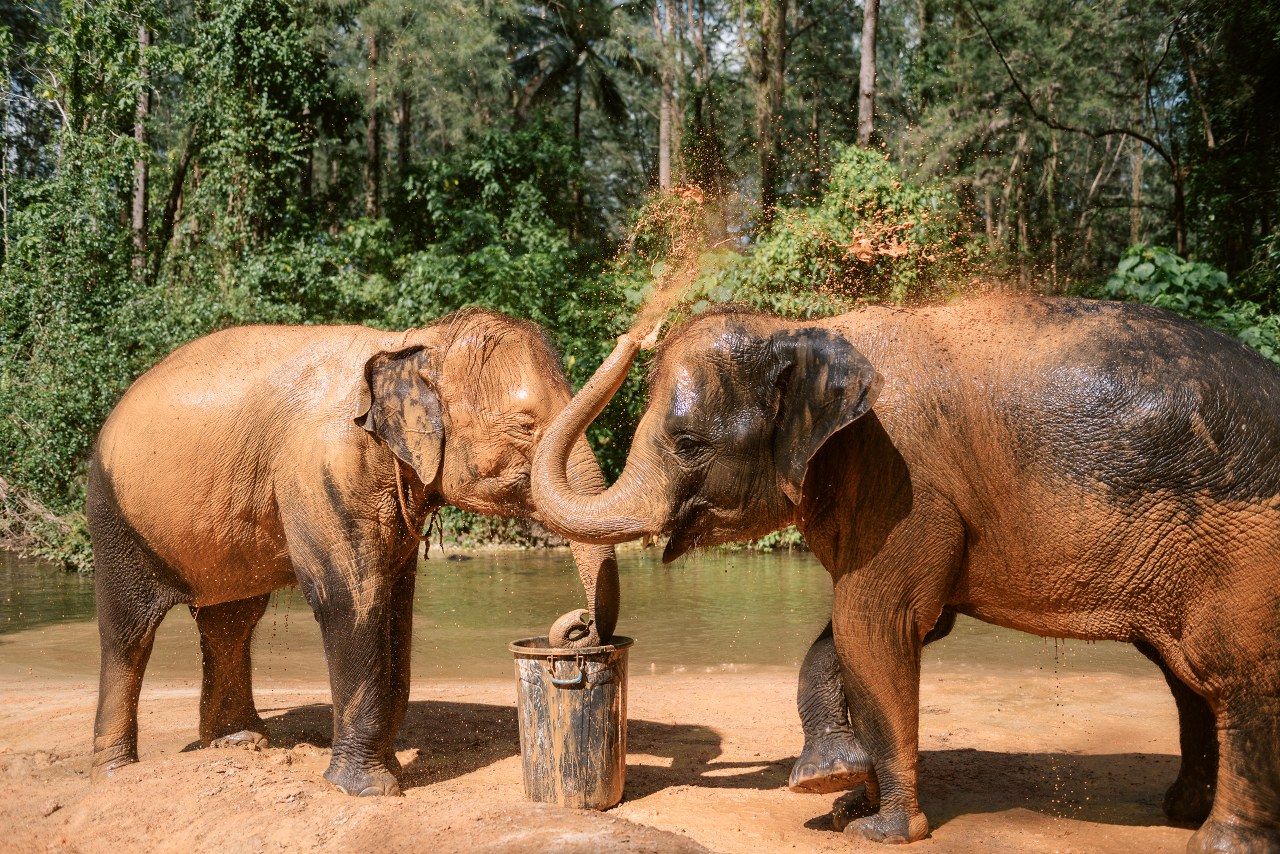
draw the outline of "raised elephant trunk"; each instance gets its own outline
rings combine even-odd
[[[538,446],[533,462],[532,487],[534,501],[547,526],[573,541],[604,545],[619,543],[661,531],[662,517],[655,506],[645,501],[645,494],[658,495],[657,479],[631,454],[619,480],[610,488],[597,494],[583,494],[570,485],[576,482],[566,469],[570,451],[581,438],[585,429],[605,407],[622,384],[641,346],[638,337],[630,333],[621,337],[616,348],[582,389],[548,427]]]

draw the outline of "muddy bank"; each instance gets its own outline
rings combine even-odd
[[[9,851],[314,851],[418,848],[435,851],[838,851],[883,849],[856,845],[830,830],[827,814],[836,797],[786,792],[786,775],[801,743],[794,707],[794,674],[780,669],[766,673],[641,676],[632,679],[629,776],[624,803],[604,815],[529,805],[522,798],[512,680],[417,682],[398,747],[407,785],[402,799],[352,799],[323,783],[332,717],[325,686],[259,687],[258,695],[274,746],[262,752],[183,750],[195,738],[197,686],[185,680],[152,679],[143,693],[140,722],[142,760],[109,785],[89,786],[87,772],[95,688],[93,681],[26,676],[7,666],[0,675],[0,827],[8,829],[0,846]],[[943,665],[928,661],[923,683],[921,799],[935,831],[920,851],[1182,851],[1190,831],[1164,826],[1158,803],[1177,770],[1176,715],[1155,668],[1147,675]]]

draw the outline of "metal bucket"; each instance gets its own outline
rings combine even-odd
[[[508,646],[514,655],[518,690],[518,716],[525,796],[531,800],[569,807],[603,810],[616,805],[622,798],[625,779],[626,741],[626,687],[627,653],[634,640],[616,636],[612,644],[580,649],[550,648],[546,636],[515,641]]]

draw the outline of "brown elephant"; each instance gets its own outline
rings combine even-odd
[[[1188,845],[1191,851],[1280,852],[1280,373],[1255,352],[1230,338],[1155,308],[1093,301],[1007,298],[908,310],[876,306],[821,321],[793,322],[746,312],[709,313],[669,333],[655,358],[647,406],[619,481],[602,494],[580,495],[566,478],[566,453],[624,378],[640,344],[628,336],[548,430],[534,461],[534,497],[547,525],[586,542],[615,543],[649,533],[669,533],[667,561],[693,547],[752,537],[794,522],[834,580],[833,641],[859,755],[851,758],[845,774],[868,781],[870,813],[850,823],[845,832],[880,841],[914,841],[929,831],[917,801],[919,665],[922,642],[952,611],[1043,636],[1131,641],[1157,658],[1179,696],[1184,734],[1206,734],[1215,720],[1218,755],[1212,811]]]
[[[321,627],[334,707],[333,757],[325,777],[349,794],[398,794],[393,742],[406,711],[410,682],[410,636],[419,533],[432,510],[447,504],[484,514],[535,516],[529,490],[531,457],[544,428],[571,396],[555,351],[536,325],[487,311],[465,309],[424,328],[391,333],[360,327],[242,327],[215,333],[179,348],[132,384],[102,428],[91,463],[87,507],[96,571],[96,598],[101,644],[101,676],[92,765],[95,779],[137,759],[137,703],[156,628],[170,607],[186,602],[198,623],[203,660],[199,737],[206,746],[266,741],[251,693],[250,637],[274,589],[300,584]],[[590,627],[556,625],[575,634],[552,642],[590,646],[610,638],[618,613],[617,569],[611,546],[572,545],[590,609]],[[572,451],[575,488],[591,491],[605,485],[585,441]]]

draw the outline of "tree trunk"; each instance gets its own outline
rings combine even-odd
[[[1172,137],[1170,148],[1171,171],[1174,188],[1174,220],[1176,240],[1176,250],[1179,257],[1185,258],[1187,251],[1185,185],[1189,170],[1183,168],[1180,158],[1180,151],[1177,137]]]
[[[671,187],[672,134],[672,113],[673,83],[670,69],[664,67],[661,72],[661,99],[659,117],[659,188],[664,191]]]
[[[365,215],[372,218],[380,215],[381,185],[381,144],[380,109],[378,103],[378,68],[380,57],[380,48],[378,34],[374,32],[367,37],[367,51],[368,73],[367,96],[366,161]]]
[[[1144,147],[1140,141],[1135,140],[1131,181],[1131,197],[1129,245],[1136,245],[1142,242],[1142,213],[1141,206],[1143,181]]]
[[[407,175],[411,164],[410,154],[411,150],[412,126],[411,99],[407,90],[401,89],[398,95],[398,102],[396,114],[397,134],[397,163],[398,173],[402,179]]]
[[[659,66],[660,89],[658,159],[658,184],[660,190],[668,190],[671,185],[673,99],[674,95],[674,76],[672,68],[672,54],[668,32],[670,28],[670,20],[674,14],[670,7],[662,2],[655,2],[652,11],[652,19],[660,53]]]
[[[310,107],[306,105],[303,109],[303,114],[307,129],[307,140],[306,155],[300,171],[299,182],[299,195],[304,205],[308,207],[313,196],[314,186],[316,135]]]
[[[785,77],[785,56],[787,0],[765,0],[762,7],[761,31],[762,55],[758,71],[757,110],[757,124],[760,170],[761,231],[767,230],[773,221],[777,202],[778,173],[781,156],[781,114]]]
[[[859,87],[857,145],[865,148],[870,146],[873,132],[876,77],[876,35],[879,0],[864,0],[864,12],[861,39],[861,57]]]
[[[148,285],[152,287],[157,283],[167,249],[173,235],[185,187],[187,175],[192,166],[199,142],[199,127],[193,124],[188,131],[185,143],[174,170],[159,229],[156,250],[152,258],[150,267]]]
[[[131,224],[133,254],[131,266],[136,276],[146,272],[147,264],[148,187],[149,177],[147,122],[151,106],[149,76],[146,65],[147,55],[153,37],[145,25],[138,28],[139,72],[139,87],[135,111],[134,137],[137,148],[137,158],[134,165],[134,175]]]
[[[580,147],[580,137],[582,106],[582,70],[579,65],[574,77],[573,139],[575,151],[578,151]]]

